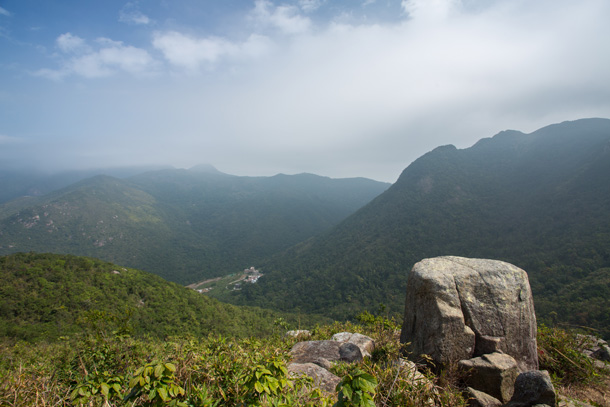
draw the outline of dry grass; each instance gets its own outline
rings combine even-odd
[[[581,400],[598,407],[610,407],[610,377],[605,377],[598,383],[592,385],[584,386],[570,385],[572,386],[557,386],[556,390],[559,395],[560,400],[564,399]]]

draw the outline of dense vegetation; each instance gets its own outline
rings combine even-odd
[[[211,171],[195,170],[168,169],[148,172],[123,179],[106,176],[93,177],[47,195],[14,201],[0,206],[0,254],[31,251],[61,253],[90,256],[148,271],[172,281],[184,284],[241,270],[259,263],[263,259],[333,226],[386,189],[389,184],[363,179],[333,179],[306,174],[290,176],[282,175],[271,177],[238,177]]]
[[[118,266],[95,259],[65,255],[23,253],[0,257],[0,338],[31,341],[54,340],[61,337],[65,338],[81,332],[92,332],[100,330],[137,336],[151,336],[159,338],[176,335],[206,336],[210,334],[238,337],[269,335],[277,326],[273,324],[279,317],[289,321],[298,319],[265,310],[224,304],[151,274]],[[312,321],[302,316],[303,323]]]
[[[366,407],[421,406],[458,407],[467,405],[461,373],[451,365],[435,376],[423,366],[418,366],[426,375],[419,375],[398,363],[402,349],[398,341],[398,328],[392,320],[364,313],[360,318],[361,324],[341,323],[314,327],[312,340],[327,339],[337,332],[359,332],[370,336],[375,340],[376,348],[371,357],[355,365],[337,364],[330,369],[343,380],[334,393],[325,393],[315,387],[311,379],[290,377],[286,374],[290,348],[298,339],[277,334],[260,339],[250,338],[238,339],[212,335],[198,338],[181,336],[160,340],[153,338],[144,340],[99,329],[51,343],[28,344],[20,342],[14,344],[0,343],[0,404],[10,406],[71,406],[75,405],[118,406],[184,406],[199,407],[222,406],[325,406]],[[607,406],[608,376],[578,352],[576,336],[560,329],[543,327],[539,340],[539,353],[545,357],[541,359],[541,368],[550,370],[556,389],[562,394],[593,402],[599,406]]]
[[[543,320],[593,326],[610,339],[610,187],[610,120],[590,119],[550,126],[528,135],[513,131],[502,132],[491,139],[483,139],[469,149],[459,150],[452,146],[440,147],[413,162],[391,188],[329,232],[296,246],[264,265],[265,275],[258,284],[228,295],[224,299],[240,304],[255,304],[276,309],[321,312],[336,318],[352,317],[363,309],[375,309],[383,302],[396,316],[403,312],[406,277],[412,265],[423,258],[444,255],[501,259],[512,263],[528,271],[538,314]]]

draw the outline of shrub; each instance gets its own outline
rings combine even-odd
[[[572,385],[586,385],[595,383],[600,377],[591,359],[582,353],[583,340],[579,340],[576,332],[565,330],[555,327],[551,328],[542,324],[538,328],[538,333],[537,337],[538,347],[539,364],[541,370],[548,370],[555,382],[565,386]]]

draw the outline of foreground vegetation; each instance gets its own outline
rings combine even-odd
[[[13,406],[235,406],[257,405],[262,406],[467,406],[467,401],[461,391],[460,375],[452,366],[435,376],[428,372],[425,377],[415,377],[397,363],[402,353],[396,323],[383,318],[362,313],[359,324],[341,323],[316,327],[312,331],[312,339],[328,339],[335,333],[344,331],[359,332],[372,336],[376,342],[376,349],[372,356],[355,365],[336,364],[331,370],[343,379],[335,393],[325,393],[315,387],[310,379],[289,377],[286,370],[290,348],[298,339],[281,335],[287,326],[284,320],[276,320],[277,333],[262,339],[253,337],[238,339],[215,335],[201,338],[191,337],[174,337],[163,341],[155,338],[133,337],[99,330],[49,343],[5,342],[0,348],[0,405]],[[549,369],[557,389],[572,394],[600,395],[592,402],[604,407],[604,399],[609,396],[607,375],[595,369],[590,361],[575,351],[576,336],[561,329],[541,327],[539,339],[542,369]]]

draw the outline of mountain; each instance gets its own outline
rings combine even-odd
[[[328,232],[294,247],[264,265],[267,274],[258,283],[231,294],[224,299],[240,304],[246,303],[279,309],[323,314],[337,318],[349,317],[364,309],[374,310],[382,304],[397,315],[403,311],[407,273],[414,263],[424,258],[445,255],[499,259],[510,262],[528,271],[539,315],[575,324],[597,326],[610,336],[610,303],[607,282],[610,276],[610,119],[586,119],[548,126],[530,134],[506,130],[491,138],[481,140],[469,148],[460,150],[452,146],[442,146],[422,156],[407,167],[392,187]]]
[[[0,257],[0,338],[22,339],[30,341],[51,340],[88,330],[121,331],[135,335],[162,338],[173,335],[202,337],[209,334],[237,336],[264,335],[272,333],[275,319],[286,316],[269,311],[247,307],[239,307],[222,303],[179,285],[168,282],[155,275],[90,258],[67,255],[22,253]]]
[[[145,172],[162,169],[162,166],[141,166],[137,167],[123,167],[99,169],[65,171],[54,173],[50,173],[32,170],[20,170],[0,168],[0,204],[23,197],[41,196],[51,192],[68,186],[78,181],[98,175],[106,175],[120,178],[124,178]]]
[[[191,170],[170,169],[147,172],[123,179],[100,175],[79,182],[41,197],[22,198],[0,206],[0,255],[26,251],[65,253],[95,257],[151,272],[175,282],[186,283],[239,271],[335,225],[386,189],[389,184],[363,179],[333,179],[307,174],[266,177],[241,177],[224,174],[209,168],[197,167]]]

